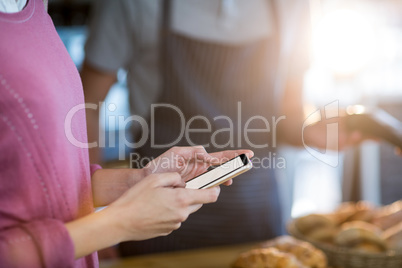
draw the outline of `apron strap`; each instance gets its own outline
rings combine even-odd
[[[159,51],[160,55],[159,57],[160,67],[161,78],[161,82],[162,88],[166,80],[164,69],[166,68],[167,62],[167,37],[169,33],[171,20],[171,0],[162,0],[162,6],[160,11],[161,13],[160,27],[159,46]]]

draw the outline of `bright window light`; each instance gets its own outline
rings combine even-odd
[[[376,48],[376,36],[372,24],[369,19],[355,11],[345,9],[343,10],[336,10],[324,16],[317,24],[313,32],[313,50],[314,56],[319,64],[325,66],[338,74],[345,75],[349,75],[358,71],[374,57]]]

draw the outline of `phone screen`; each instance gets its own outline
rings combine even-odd
[[[245,154],[242,154],[218,166],[213,169],[202,174],[186,182],[186,188],[195,189],[200,189],[209,188],[220,184],[250,169],[252,167],[251,163]]]

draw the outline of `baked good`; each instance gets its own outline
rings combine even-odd
[[[402,251],[402,222],[400,222],[400,223],[390,228],[383,233],[382,237],[385,241],[389,249],[397,250],[398,251]]]
[[[273,247],[277,249],[282,252],[289,253],[295,256],[305,267],[314,268],[323,268],[327,267],[327,261],[326,257],[322,251],[316,248],[308,242],[301,241],[289,236],[282,236],[275,239],[266,242],[261,244],[260,247],[264,247],[266,248]]]
[[[369,222],[370,221],[376,216],[377,210],[375,206],[370,203],[366,201],[360,201],[356,203],[355,208],[356,209],[355,213],[348,218],[347,217],[347,221],[365,221]]]
[[[378,214],[379,214],[378,216],[380,217],[389,215],[401,210],[402,210],[402,200],[399,200],[395,202],[388,205],[384,206],[383,207],[379,209]]]
[[[305,268],[296,258],[296,257],[290,254],[282,252],[275,248],[258,248],[247,251],[241,254],[232,265],[233,268]]]
[[[400,202],[402,201],[398,201],[398,202],[386,207],[385,209],[380,212],[378,216],[374,218],[372,222],[376,225],[380,227],[381,229],[386,230],[399,223],[402,222],[402,209],[400,206]]]
[[[350,227],[342,229],[335,238],[335,245],[351,248],[353,248],[357,250],[361,250],[365,248],[368,248],[368,244],[372,244],[372,248],[378,249],[381,252],[386,250],[386,245],[384,240],[379,233],[357,226],[350,226]]]
[[[294,227],[303,235],[306,240],[321,243],[325,243],[341,247],[345,247],[352,250],[367,253],[379,253],[384,252],[390,249],[402,252],[402,199],[389,205],[378,208],[368,202],[362,201],[356,203],[352,202],[342,203],[332,214],[312,214],[299,218],[294,221]],[[281,250],[293,253],[292,250],[278,247]]]
[[[314,241],[332,244],[334,243],[334,240],[340,229],[338,227],[334,226],[329,226],[331,227],[324,227],[312,230],[306,235],[305,235],[309,240]]]
[[[318,214],[309,214],[311,215],[304,216],[299,218],[295,220],[295,225],[298,230],[303,234],[306,235],[310,233],[312,231],[316,230],[320,228],[329,228],[337,226],[333,219],[328,215]]]
[[[349,221],[351,222],[346,222],[341,225],[341,230],[343,230],[353,228],[364,229],[368,231],[372,232],[380,236],[382,233],[382,229],[375,225],[367,222],[361,221]]]
[[[380,253],[384,251],[384,249],[380,246],[378,244],[366,242],[363,242],[358,244],[353,247],[353,250],[356,251],[364,253]]]
[[[346,221],[370,221],[376,216],[377,212],[376,207],[372,204],[366,201],[360,201],[355,203],[353,202],[347,202],[343,203],[335,210],[334,214],[337,218],[338,219],[338,223],[342,223]]]
[[[339,223],[341,223],[345,221],[353,215],[356,211],[356,203],[354,202],[343,202],[345,203],[341,203],[334,212],[335,217],[336,216],[338,224]]]

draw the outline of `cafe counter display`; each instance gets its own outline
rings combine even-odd
[[[317,268],[402,268],[402,200],[401,200],[387,206],[377,207],[365,202],[351,203],[342,203],[333,213],[323,214],[310,214],[293,220],[287,225],[290,236],[283,236],[270,240],[253,243],[175,252],[145,255],[124,259],[101,262],[100,268],[126,268],[130,267],[147,268],[184,268],[188,267],[197,268]]]
[[[183,268],[187,267],[196,268],[212,268],[216,267],[227,268],[327,268],[327,261],[323,252],[306,242],[298,240],[289,236],[284,236],[270,240],[257,243],[211,248],[159,254],[153,254],[112,261],[105,261],[101,263],[100,268],[126,268],[130,267],[149,268]]]
[[[402,268],[402,199],[392,204],[381,207],[377,207],[367,202],[347,203],[341,204],[336,210],[331,213],[325,214],[311,214],[296,219],[289,223],[288,228],[289,233],[295,237],[309,242],[324,252],[328,259],[329,264],[334,267],[351,268]]]
[[[232,263],[237,257],[239,254],[252,248],[256,244],[245,244],[243,245],[227,246],[193,250],[144,255],[135,257],[100,262],[100,268],[179,268],[184,268],[188,267],[195,268],[213,268],[215,267],[230,268]]]

